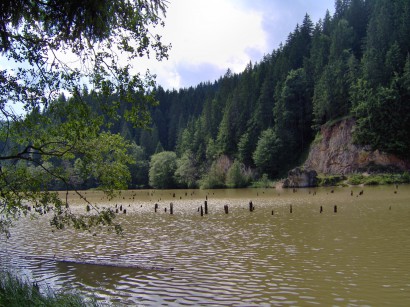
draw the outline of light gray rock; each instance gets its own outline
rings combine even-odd
[[[314,170],[308,170],[300,168],[295,168],[288,172],[288,177],[283,183],[283,188],[297,188],[316,187],[317,185],[317,172]]]

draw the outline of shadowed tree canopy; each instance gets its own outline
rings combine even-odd
[[[266,55],[258,63],[249,63],[241,74],[230,71],[214,83],[201,84],[196,87],[177,91],[163,91],[158,97],[163,117],[155,122],[158,131],[168,131],[168,143],[161,140],[165,150],[176,152],[179,159],[188,151],[196,160],[190,164],[189,170],[202,178],[198,181],[202,187],[223,187],[227,184],[224,169],[217,166],[220,156],[231,162],[239,161],[252,170],[254,179],[266,173],[270,179],[276,179],[286,174],[288,170],[302,164],[316,133],[319,139],[321,125],[330,125],[347,118],[355,121],[355,142],[409,159],[410,146],[409,127],[409,94],[407,85],[410,47],[410,5],[408,0],[336,0],[333,17],[328,10],[323,19],[314,24],[307,13],[289,35],[286,41],[270,54]],[[239,174],[236,164],[231,174]]]
[[[69,211],[68,205],[48,190],[53,182],[59,181],[62,188],[68,190],[74,188],[69,178],[77,171],[77,178],[97,181],[99,187],[110,193],[119,188],[125,188],[130,177],[128,165],[134,163],[130,157],[132,145],[121,136],[109,132],[109,124],[118,119],[117,111],[120,105],[125,106],[124,119],[136,127],[146,127],[150,121],[149,107],[156,104],[153,92],[155,77],[148,72],[144,75],[135,72],[133,65],[140,57],[154,56],[158,61],[166,57],[169,46],[162,44],[160,36],[153,33],[156,26],[163,26],[162,18],[166,9],[166,1],[160,0],[111,1],[91,0],[6,0],[0,2],[0,61],[7,64],[0,71],[0,232],[6,232],[13,218],[27,214],[32,205],[38,213],[54,210],[53,224],[59,228],[71,223],[78,228],[88,228],[98,224],[111,224],[112,212],[94,207],[97,215],[75,216]],[[76,164],[73,168],[63,166]]]

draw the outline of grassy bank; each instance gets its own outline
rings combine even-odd
[[[410,173],[405,172],[403,173],[381,173],[369,174],[365,173],[361,174],[351,174],[346,176],[338,175],[319,175],[318,178],[319,186],[332,186],[343,185],[341,186],[350,185],[378,185],[399,184],[410,183]]]
[[[10,273],[0,273],[0,307],[22,307],[29,306],[60,307],[71,306],[69,307],[98,306],[98,304],[94,301],[89,302],[85,300],[80,296],[75,294],[56,293],[48,289],[47,294],[41,293],[37,284],[33,284],[27,281],[24,281]]]

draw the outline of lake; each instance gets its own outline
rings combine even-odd
[[[128,212],[119,214],[117,219],[124,227],[124,236],[119,236],[112,232],[78,232],[71,229],[52,232],[47,217],[38,219],[23,218],[17,222],[10,240],[0,239],[0,264],[2,268],[9,268],[31,280],[36,280],[42,289],[74,289],[87,296],[94,295],[100,302],[108,304],[146,306],[200,306],[204,305],[249,306],[324,305],[347,306],[410,306],[410,185],[372,187],[347,187],[288,190],[267,189],[219,190],[147,190],[125,191],[116,199],[109,201],[98,192],[87,191],[85,195],[93,204],[114,208],[122,206]],[[130,266],[131,268],[56,262],[51,260],[39,260],[34,257],[62,259],[88,259],[96,262]],[[74,210],[85,210],[85,206],[70,192]],[[198,210],[207,197],[208,211],[203,217]],[[134,266],[161,268],[157,270],[138,269]],[[249,201],[253,202],[255,211],[249,212]],[[169,214],[169,202],[173,203],[173,215]],[[229,213],[225,214],[223,205],[228,205]],[[154,213],[155,202],[160,206]]]

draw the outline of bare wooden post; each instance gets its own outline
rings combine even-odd
[[[155,203],[154,209],[156,214],[158,207],[158,203]]]
[[[335,205],[334,208],[334,213],[337,213],[337,205]]]
[[[204,215],[203,206],[201,206],[200,209],[200,215],[203,216]]]
[[[171,201],[170,206],[170,213],[172,216],[173,212],[173,204]]]
[[[208,208],[207,201],[205,201],[204,204],[205,210],[205,214],[208,214]]]
[[[228,205],[224,205],[224,208],[225,214],[228,214],[229,208],[228,210]]]

